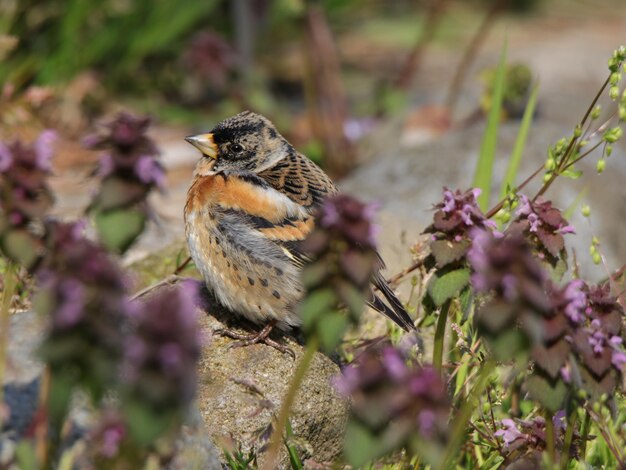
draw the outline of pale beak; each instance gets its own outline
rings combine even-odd
[[[206,134],[201,134],[193,136],[189,136],[185,138],[185,140],[201,151],[204,155],[213,159],[217,159],[218,155],[218,149],[215,143],[213,138],[213,134],[208,133]]]

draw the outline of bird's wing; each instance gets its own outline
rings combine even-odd
[[[295,266],[301,268],[309,260],[303,249],[302,241],[313,231],[315,210],[319,207],[327,196],[337,193],[337,188],[326,174],[314,163],[300,154],[292,154],[273,167],[258,174],[253,178],[249,178],[247,183],[256,185],[271,193],[273,189],[277,193],[277,200],[286,198],[305,210],[295,215],[269,219],[248,214],[240,214],[246,218],[246,223],[265,237],[278,245]],[[389,307],[373,294],[369,304],[376,310],[384,314],[408,332],[416,328],[401,302],[393,292],[380,272],[384,267],[383,259],[378,256],[378,265],[372,282],[380,291],[391,307]]]
[[[313,162],[301,154],[293,152],[274,166],[258,174],[258,176],[279,192],[285,195],[294,202],[306,208],[311,212],[320,206],[325,198],[330,195],[339,192],[328,175]]]

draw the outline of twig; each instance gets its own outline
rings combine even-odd
[[[423,27],[419,36],[415,44],[393,84],[396,89],[405,90],[409,89],[419,68],[423,54],[428,44],[433,38],[445,7],[446,0],[432,0],[427,12]]]
[[[174,274],[175,275],[177,275],[181,273],[191,261],[192,259],[191,257],[187,257],[187,259],[175,269]]]
[[[510,1],[508,0],[499,0],[494,2],[482,21],[479,27],[467,46],[460,63],[455,70],[455,74],[450,84],[445,103],[451,115],[459,96],[462,85],[467,74],[468,69],[474,61],[478,51],[486,38],[497,17]]]
[[[136,300],[146,295],[152,291],[166,285],[172,285],[186,279],[190,279],[173,274],[141,290],[134,295],[131,299]]]

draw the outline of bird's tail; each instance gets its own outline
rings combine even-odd
[[[382,299],[374,294],[372,294],[372,298],[368,303],[373,308],[386,316],[406,331],[413,331],[417,329],[408,313],[401,302],[397,297],[380,273],[377,273],[374,278],[373,283],[379,290],[384,297],[388,301],[389,306],[382,301]]]

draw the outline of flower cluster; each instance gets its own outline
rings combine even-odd
[[[511,225],[508,230],[521,232],[531,241],[536,248],[540,257],[549,257],[549,259],[554,259],[560,257],[565,247],[563,234],[574,233],[574,229],[565,219],[557,208],[553,207],[551,201],[544,201],[540,199],[532,201],[524,195],[519,195],[519,205],[516,211],[516,219]]]
[[[444,200],[433,207],[437,209],[434,215],[433,223],[426,231],[426,232],[435,234],[433,238],[458,242],[468,239],[470,230],[475,228],[494,229],[496,225],[491,220],[487,219],[478,206],[477,199],[481,192],[480,189],[474,188],[463,193],[459,190],[453,191],[444,187]]]
[[[508,232],[501,238],[484,231],[472,232],[473,244],[467,255],[473,272],[472,283],[476,291],[490,295],[489,299],[477,309],[476,320],[479,330],[487,339],[497,359],[506,360],[514,358],[517,353],[528,353],[534,365],[526,380],[526,386],[530,394],[549,409],[556,410],[562,408],[572,389],[583,389],[596,398],[615,389],[621,376],[621,369],[626,361],[621,338],[623,310],[615,298],[611,296],[608,285],[590,287],[580,280],[573,280],[560,287],[550,281],[533,255],[531,247],[519,231]]]
[[[112,122],[107,125],[104,132],[86,137],[83,143],[90,149],[104,150],[97,173],[102,179],[101,187],[91,204],[89,210],[95,217],[95,221],[103,244],[110,249],[123,252],[130,246],[143,230],[148,211],[146,200],[148,194],[153,187],[162,188],[165,182],[165,174],[164,169],[157,159],[159,152],[154,143],[146,134],[150,122],[149,118],[140,118],[121,112]]]
[[[126,316],[132,308],[126,297],[123,273],[102,248],[82,236],[82,224],[49,223],[47,227],[46,247],[48,253],[37,273],[39,292],[34,302],[36,310],[50,318],[50,328],[41,348],[41,354],[50,367],[53,376],[57,383],[64,383],[68,386],[79,386],[88,391],[97,401],[115,380],[122,347],[120,330]],[[59,413],[65,412],[61,407]],[[66,400],[71,399],[68,393]]]
[[[376,227],[372,221],[373,207],[362,203],[347,195],[337,195],[327,199],[319,212],[315,229],[304,243],[303,250],[312,261],[303,269],[303,282],[307,290],[307,294],[301,306],[301,313],[305,330],[309,334],[317,334],[325,350],[332,350],[341,338],[349,323],[357,323],[364,305],[371,278],[378,263],[375,248]],[[348,317],[338,310],[341,304],[348,308]]]
[[[41,222],[54,201],[46,179],[50,174],[55,132],[47,130],[42,133],[31,146],[18,141],[8,144],[0,142],[0,249],[6,256],[28,268],[32,268],[39,259],[42,251],[41,239],[33,231],[33,222]]]
[[[382,343],[365,351],[352,363],[344,369],[341,376],[336,379],[335,384],[340,393],[351,397],[351,420],[346,438],[348,457],[353,465],[358,466],[360,459],[376,456],[350,455],[350,433],[359,433],[360,439],[369,439],[372,446],[360,446],[359,451],[367,450],[377,454],[381,450],[387,452],[407,446],[414,452],[418,452],[433,463],[441,454],[441,448],[445,445],[448,435],[448,418],[450,407],[450,401],[446,391],[446,384],[437,371],[431,367],[424,367],[408,364],[406,354],[388,343]]]
[[[423,232],[432,234],[430,249],[437,267],[441,269],[451,264],[463,263],[471,242],[471,232],[477,229],[492,231],[496,228],[495,223],[485,217],[478,206],[477,199],[480,193],[480,189],[472,189],[463,193],[458,190],[454,191],[444,187],[443,201],[433,206],[436,210],[433,219],[433,223]]]
[[[488,338],[496,358],[503,360],[510,358],[519,352],[527,351],[541,313],[547,312],[550,308],[550,302],[545,292],[545,275],[524,238],[517,234],[498,237],[483,230],[476,230],[472,232],[473,239],[472,246],[467,255],[472,271],[471,282],[476,292],[491,294],[490,299],[476,310],[476,321],[480,332]]]
[[[184,413],[195,394],[196,381],[197,377],[196,366],[202,342],[198,329],[195,303],[198,287],[195,282],[188,281],[174,288],[160,290],[141,305],[136,305],[130,321],[131,333],[125,337],[123,346],[122,379],[127,412],[131,415],[137,413],[154,418],[149,429],[140,426],[145,423],[129,422],[130,431],[137,441],[150,441],[174,423],[179,423]]]
[[[539,416],[529,420],[504,418],[500,423],[502,428],[495,432],[495,436],[501,438],[504,443],[502,451],[506,463],[515,462],[516,468],[537,468],[541,465],[542,452],[547,448],[547,432],[545,419]],[[561,411],[553,416],[553,426],[555,450],[560,453],[565,448],[566,428],[564,421],[565,413]],[[569,457],[577,460],[582,439],[579,433],[575,429],[569,449]]]

